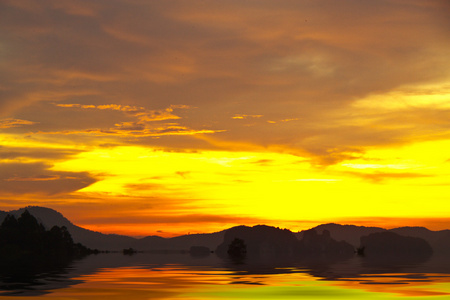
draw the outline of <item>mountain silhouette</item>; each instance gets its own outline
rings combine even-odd
[[[46,229],[50,229],[54,226],[65,226],[72,236],[73,240],[86,246],[89,248],[103,250],[119,250],[130,247],[130,244],[134,243],[136,239],[130,237],[112,234],[104,234],[82,228],[73,224],[60,213],[52,209],[38,206],[30,206],[13,211],[8,212],[17,217],[21,215],[27,209],[39,222],[43,224]],[[0,222],[2,222],[4,218],[3,219],[0,214]]]
[[[361,244],[360,249],[364,249],[363,258],[364,264],[369,265],[380,266],[387,265],[391,266],[395,265],[414,264],[421,263],[429,260],[433,253],[433,249],[427,241],[421,238],[408,236],[403,236],[391,231],[385,231],[370,234],[370,235],[361,237]]]
[[[226,257],[228,251],[230,246],[235,239],[242,240],[246,246],[246,253],[249,258],[272,258],[276,256],[278,257],[282,255],[285,256],[292,257],[295,253],[298,242],[295,236],[290,230],[277,228],[264,225],[258,225],[253,227],[243,226],[239,226],[228,229],[225,233],[223,241],[217,248],[216,252],[219,256]]]
[[[423,227],[402,227],[391,229],[385,229],[378,227],[370,227],[350,225],[343,225],[332,223],[319,225],[319,226],[313,228],[320,234],[327,229],[330,233],[331,237],[339,241],[346,241],[355,247],[359,247],[361,237],[369,235],[373,233],[382,232],[393,232],[403,236],[408,236],[421,238],[427,241],[432,247],[435,254],[446,254],[450,253],[450,230],[433,231]],[[298,237],[297,238],[301,239],[305,231],[302,231],[294,234]]]
[[[425,240],[430,244],[433,249],[434,253],[438,255],[448,255],[450,252],[450,230],[432,231],[426,228],[422,227],[401,227],[393,229],[389,230],[390,231],[398,234],[403,236],[407,236],[421,238]]]
[[[349,257],[353,255],[354,251],[354,247],[346,241],[338,241],[332,238],[330,232],[324,229],[320,235],[315,228],[310,230],[304,231],[301,239],[298,244],[297,254],[298,253],[305,256],[332,256]]]
[[[382,228],[376,227],[370,227],[350,225],[343,225],[332,223],[328,223],[317,226],[313,228],[318,234],[322,234],[325,230],[330,233],[330,237],[338,241],[344,241],[350,244],[356,248],[360,245],[360,237],[368,235],[372,233],[385,231],[387,230]],[[302,239],[303,235],[308,230],[306,230],[296,233],[297,239]]]
[[[74,241],[93,249],[115,251],[121,251],[124,249],[133,248],[142,251],[187,251],[193,246],[202,246],[214,249],[223,241],[224,231],[208,234],[199,234],[185,235],[172,238],[165,238],[157,236],[150,236],[139,239],[127,236],[114,234],[105,234],[98,232],[89,230],[75,225],[66,218],[60,213],[52,209],[38,206],[30,206],[8,212],[0,211],[0,224],[8,214],[18,217],[27,209],[39,222],[43,224],[46,229],[50,229],[54,226],[65,226],[71,234]]]
[[[307,230],[292,234],[290,230],[261,225],[252,227],[244,226],[239,226],[218,232],[212,233],[184,235],[171,238],[165,238],[157,236],[149,236],[140,239],[122,235],[112,234],[105,234],[89,230],[75,225],[60,213],[52,209],[38,206],[30,206],[9,212],[0,211],[0,224],[8,213],[18,217],[27,209],[48,230],[55,226],[65,226],[72,236],[74,242],[83,244],[89,248],[103,250],[120,251],[131,248],[141,251],[188,251],[192,247],[206,247],[212,250],[216,250],[221,253],[226,253],[226,247],[234,238],[239,237],[249,241],[249,255],[254,251],[263,256],[269,253],[290,253],[293,243],[302,240]],[[313,228],[320,237],[326,231],[330,238],[337,242],[344,241],[352,245],[355,249],[360,246],[361,237],[380,232],[392,232],[404,236],[416,237],[423,239],[431,245],[434,253],[446,255],[450,254],[450,230],[432,231],[422,227],[404,227],[388,230],[378,227],[370,227],[329,223],[317,226]]]

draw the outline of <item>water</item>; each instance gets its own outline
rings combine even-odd
[[[416,299],[450,299],[450,262],[448,257],[433,257],[427,261],[417,262],[374,262],[357,256],[343,261],[310,260],[301,262],[277,261],[246,261],[239,263],[220,259],[214,255],[198,258],[185,254],[137,254],[129,257],[118,253],[94,255],[75,262],[63,268],[28,273],[17,270],[11,273],[3,271],[0,280],[0,299],[130,299],[188,299],[192,300],[211,299],[375,299],[403,299],[412,297]]]

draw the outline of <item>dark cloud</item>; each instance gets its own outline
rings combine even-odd
[[[275,146],[285,151],[313,157],[318,164],[330,164],[357,156],[368,146],[404,142],[418,137],[412,133],[418,128],[417,123],[424,115],[416,112],[408,119],[405,113],[378,116],[383,128],[367,122],[361,125],[356,120],[369,115],[351,106],[358,100],[372,94],[382,94],[406,85],[416,85],[447,80],[450,68],[448,61],[449,35],[448,1],[330,1],[168,1],[96,1],[74,0],[69,2],[47,1],[8,1],[0,3],[0,57],[2,68],[0,75],[0,115],[19,120],[31,120],[39,124],[13,128],[15,132],[60,132],[83,136],[78,142],[90,142],[104,138],[100,143],[115,143],[114,138],[127,139],[119,141],[180,149],[239,149],[242,142],[255,149]],[[196,108],[176,112],[177,125],[152,126],[148,124],[156,120],[170,120],[170,112],[163,111],[175,103]],[[148,119],[134,111],[82,109],[82,105],[119,105],[145,108]],[[436,130],[449,130],[446,123],[419,128],[426,133]],[[49,103],[81,105],[74,110],[57,107],[50,108]],[[218,142],[199,138],[205,133],[213,135]],[[399,115],[409,128],[398,128]],[[239,122],[233,116],[248,117]],[[55,140],[65,139],[60,136],[55,136]]]
[[[10,147],[0,146],[0,159],[23,159],[25,158],[51,160],[55,160],[66,159],[74,155],[81,153],[83,151],[71,149],[60,149],[38,148],[30,148],[14,147]]]
[[[73,192],[93,184],[96,180],[87,172],[66,172],[49,170],[51,166],[43,163],[7,163],[3,162],[0,166],[0,192],[4,194],[34,194],[53,195]]]

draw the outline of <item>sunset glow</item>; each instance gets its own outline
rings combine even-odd
[[[434,230],[450,228],[450,22],[448,1],[286,1],[51,1],[25,1],[5,0],[0,5],[0,186],[0,210],[11,210],[30,205],[46,206],[58,210],[77,225],[97,231],[138,236],[155,235],[166,236],[223,230],[236,225],[266,224],[296,231],[331,222],[383,227],[424,226]]]

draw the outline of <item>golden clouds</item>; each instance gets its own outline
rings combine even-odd
[[[140,122],[163,121],[165,120],[180,119],[180,117],[172,114],[174,108],[184,108],[186,109],[190,107],[184,105],[173,105],[163,110],[147,110],[143,107],[124,105],[113,104],[99,105],[65,104],[56,104],[56,106],[66,108],[96,109],[103,110],[109,110],[126,112],[127,113],[138,118]]]
[[[32,125],[37,123],[31,121],[18,119],[9,118],[7,119],[0,120],[0,129],[4,129],[8,128],[19,127],[26,125]]]
[[[47,195],[64,194],[79,190],[97,181],[86,172],[59,172],[51,170],[51,166],[40,163],[8,163],[2,162],[0,169],[0,192],[4,198],[5,195],[30,195],[34,196],[39,195],[43,196]]]
[[[394,91],[391,91],[387,93],[370,95],[367,97],[354,102],[353,106],[357,108],[370,109],[375,109],[385,111],[391,111],[408,110],[416,108],[423,109],[427,109],[446,110],[450,109],[450,84],[448,83],[450,79],[444,82],[429,84],[425,84],[418,86],[408,86],[400,87]]]
[[[449,180],[446,150],[450,139],[449,63],[448,5],[441,1],[272,1],[163,1],[97,1],[45,2],[7,0],[0,3],[0,97],[1,162],[13,164],[22,171],[13,174],[10,166],[2,179],[6,191],[7,184],[16,184],[14,191],[19,198],[19,182],[30,196],[45,189],[74,205],[90,198],[93,207],[106,203],[104,199],[114,194],[113,206],[124,211],[126,200],[131,202],[130,215],[148,201],[170,220],[171,214],[234,215],[243,212],[245,218],[285,220],[331,218],[348,214],[355,217],[370,214],[360,205],[362,197],[370,203],[382,201],[379,208],[369,210],[374,215],[424,214],[433,217],[433,207],[419,208],[425,198],[445,212],[449,211],[443,187]],[[59,191],[55,191],[55,182],[66,186]],[[317,202],[327,209],[317,211]],[[142,198],[130,201],[134,194]],[[164,201],[172,205],[161,208]],[[146,210],[148,217],[156,214]]]
[[[154,137],[167,136],[207,134],[219,132],[223,132],[225,130],[219,130],[203,129],[197,130],[189,128],[178,123],[161,123],[161,121],[176,120],[182,118],[174,113],[174,109],[189,109],[190,107],[186,105],[171,105],[167,108],[158,110],[148,110],[143,107],[113,104],[102,105],[80,104],[55,104],[57,107],[74,109],[91,110],[107,110],[123,112],[128,117],[136,119],[135,121],[130,121],[115,123],[114,127],[105,129],[95,128],[91,128],[82,130],[44,131],[39,131],[38,134],[67,135],[83,135],[106,136],[129,137]]]
[[[240,114],[236,114],[231,118],[234,119],[239,119],[256,118],[260,118],[264,115],[252,115]]]
[[[57,171],[53,169],[53,164],[58,161],[64,161],[75,155],[79,154],[82,151],[69,147],[59,147],[52,144],[48,144],[34,140],[25,138],[19,138],[13,135],[0,135],[0,199],[8,198],[19,199],[39,199],[42,197],[53,197],[62,195],[66,195],[88,186],[98,180],[87,171],[75,172]]]

